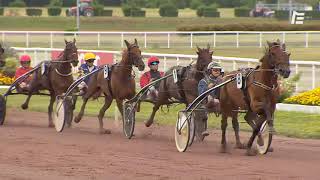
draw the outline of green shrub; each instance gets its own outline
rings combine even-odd
[[[63,4],[61,0],[51,0],[50,3],[50,7],[61,7]]]
[[[145,17],[146,12],[144,11],[146,10],[132,10],[131,12],[131,16],[134,17]]]
[[[240,8],[235,8],[234,12],[236,17],[249,17],[250,15],[250,13],[251,9],[246,7],[238,7]]]
[[[158,8],[160,5],[160,1],[158,0],[148,0],[146,3],[145,7],[148,8]]]
[[[18,62],[16,58],[14,57],[8,57],[10,58],[6,58],[5,66],[1,68],[2,73],[7,76],[10,77],[14,77],[16,69],[18,66]]]
[[[177,5],[175,6],[179,9],[183,9],[186,8],[187,5],[185,0],[170,0],[169,3],[171,3],[175,5]]]
[[[104,10],[102,11],[102,15],[100,16],[112,16],[113,12],[113,10],[109,9],[108,10]]]
[[[308,19],[316,20],[320,20],[320,11],[306,11],[305,13],[305,17]]]
[[[29,16],[41,16],[42,14],[42,9],[32,8],[27,8],[26,10],[26,14]]]
[[[60,16],[62,9],[59,7],[55,7],[51,6],[53,7],[48,7],[47,11],[48,9],[48,15],[51,16]]]
[[[166,4],[161,5],[159,9],[159,13],[161,17],[177,17],[178,15],[178,9],[174,4],[168,3]]]
[[[220,12],[214,11],[208,10],[210,11],[204,10],[203,13],[203,17],[220,17]]]
[[[16,0],[14,1],[10,3],[9,2],[9,7],[26,7],[26,3],[22,0]]]
[[[198,7],[202,5],[202,1],[200,0],[192,0],[190,4],[190,8],[196,10]]]
[[[97,5],[93,7],[94,11],[94,16],[102,16],[104,8],[104,6],[102,5]]]
[[[0,16],[3,16],[4,14],[4,8],[0,7]]]
[[[209,15],[208,17],[212,17],[210,15],[216,15],[219,13],[215,13],[213,12],[217,12],[217,5],[214,4],[210,6],[201,5],[203,6],[198,7],[197,12],[197,16],[201,17],[205,15],[203,14]],[[217,16],[213,16],[215,17]]]
[[[279,10],[280,11],[275,11],[275,18],[280,19],[288,19],[289,17],[289,13],[291,12],[287,11]]]

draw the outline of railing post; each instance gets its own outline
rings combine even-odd
[[[214,32],[213,39],[213,46],[216,47],[216,32]]]
[[[260,32],[259,35],[259,46],[261,49],[262,45],[262,32]]]
[[[29,34],[30,33],[26,32],[26,46],[28,49],[29,45]]]
[[[193,34],[191,32],[190,37],[190,48],[193,48]]]
[[[236,70],[236,62],[237,61],[233,60],[233,70]]]
[[[315,87],[316,73],[316,69],[314,63],[312,66],[312,89],[316,88]]]
[[[163,62],[164,66],[164,72],[168,71],[167,70],[167,60],[165,55],[164,58],[164,64]]]
[[[144,36],[144,48],[147,48],[147,33],[145,31]]]
[[[124,39],[124,35],[125,34],[121,33],[121,40],[120,45],[121,43],[121,48],[123,48],[123,47],[124,43],[123,45]]]
[[[97,43],[99,49],[100,47],[100,33],[97,33]]]
[[[309,39],[309,33],[307,32],[305,32],[305,47],[308,48],[309,46],[309,41],[308,43]]]
[[[53,34],[54,33],[50,32],[50,47],[53,48]]]
[[[167,38],[167,48],[170,48],[170,33],[168,33]]]
[[[298,64],[296,64],[295,67],[295,74],[298,74],[299,73],[298,68]],[[298,82],[296,82],[295,85],[295,92],[298,92]]]
[[[285,43],[286,41],[286,33],[284,31],[282,34],[282,43]]]
[[[236,35],[236,47],[239,48],[239,32],[237,32]]]
[[[5,41],[5,34],[6,33],[2,32],[2,43],[6,42]]]

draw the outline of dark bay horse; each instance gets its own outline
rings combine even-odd
[[[228,84],[222,87],[220,93],[221,111],[222,115],[221,126],[222,131],[221,150],[222,152],[226,152],[226,144],[227,146],[226,138],[227,118],[231,117],[236,139],[236,148],[244,148],[240,141],[239,134],[239,124],[237,118],[238,114],[238,110],[247,110],[245,117],[245,119],[252,128],[253,132],[247,145],[248,150],[247,155],[255,155],[255,151],[251,149],[254,139],[257,135],[262,124],[266,119],[273,128],[273,117],[276,106],[277,98],[279,96],[277,80],[279,74],[285,78],[288,78],[290,74],[290,66],[289,61],[290,53],[285,52],[285,44],[281,44],[279,40],[276,42],[269,43],[264,55],[260,60],[261,64],[255,69],[246,69],[245,72],[246,73],[245,78],[246,86],[242,90],[238,89],[235,81]],[[228,73],[223,80],[227,80],[236,74],[244,71],[239,70]]]
[[[79,123],[84,114],[84,110],[88,99],[94,95],[102,93],[104,94],[105,101],[103,106],[100,110],[98,117],[99,121],[99,132],[102,134],[110,134],[111,131],[103,128],[103,119],[105,112],[110,106],[114,98],[116,100],[117,106],[122,116],[123,112],[123,102],[125,99],[129,99],[133,98],[136,93],[134,75],[132,75],[133,71],[133,66],[138,67],[139,71],[143,71],[145,67],[144,63],[142,59],[141,50],[140,51],[136,38],[135,43],[131,44],[125,40],[125,43],[127,47],[122,54],[122,59],[119,63],[112,66],[111,68],[111,72],[108,79],[104,79],[104,72],[100,71],[92,76],[89,81],[88,85],[88,89],[86,93],[83,97],[83,103],[80,110],[79,114],[75,117],[74,122]]]
[[[161,81],[159,89],[159,95],[154,105],[152,113],[148,121],[145,122],[145,124],[148,128],[153,123],[155,115],[158,110],[160,106],[172,104],[172,99],[176,99],[174,101],[186,104],[186,106],[192,102],[198,95],[198,91],[197,89],[199,81],[204,78],[204,74],[207,68],[208,64],[212,62],[213,51],[210,51],[210,46],[202,49],[197,46],[197,52],[198,56],[196,64],[185,67],[181,66],[175,66],[169,69],[165,74],[166,75],[171,74],[174,69],[177,69],[178,73],[179,81],[175,84],[173,77],[170,77],[162,81]]]
[[[41,68],[40,68],[34,72],[32,82],[31,80],[30,86],[28,92],[28,96],[24,103],[21,105],[22,109],[27,109],[31,96],[36,92],[40,90],[48,90],[50,94],[50,103],[48,107],[49,123],[49,127],[54,127],[52,116],[53,106],[57,96],[65,93],[69,86],[73,83],[72,68],[71,63],[75,67],[78,63],[78,54],[76,45],[76,41],[75,39],[69,42],[65,40],[65,48],[63,52],[59,55],[58,59],[51,61],[43,62],[46,66],[46,70],[44,74],[41,73]],[[71,125],[69,121],[68,123],[69,127]]]

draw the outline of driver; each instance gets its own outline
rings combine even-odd
[[[31,63],[31,58],[30,56],[25,54],[25,55],[20,56],[19,60],[20,62],[21,67],[17,68],[15,74],[15,79],[19,78],[21,76],[29,71],[33,69],[30,65]],[[30,83],[32,79],[32,75],[30,75],[30,76],[20,83],[17,87],[17,91],[28,91],[30,84]]]

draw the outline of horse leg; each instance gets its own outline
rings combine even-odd
[[[227,117],[228,117],[227,115],[223,113],[222,115],[221,124],[222,135],[221,139],[222,137],[221,142],[221,148],[220,152],[225,153],[227,152],[227,148],[226,135],[226,129],[228,124],[227,123]]]
[[[35,83],[34,82],[36,81],[32,81],[29,88],[28,95],[25,101],[21,106],[21,108],[25,110],[26,109],[28,109],[28,105],[30,100],[33,93],[34,92],[36,91],[36,87],[37,88]]]
[[[155,115],[158,110],[160,106],[157,102],[153,107],[152,113],[151,114],[149,118],[145,123],[145,126],[148,127],[152,125],[154,120]]]
[[[109,108],[112,102],[112,97],[105,94],[105,101],[103,107],[100,109],[98,117],[99,121],[99,133],[102,134],[111,134],[111,131],[107,129],[104,129],[103,126],[103,118],[107,109]]]
[[[79,123],[81,120],[84,114],[84,112],[87,102],[90,98],[96,91],[94,90],[88,91],[90,90],[89,88],[87,92],[83,97],[83,103],[80,110],[79,114],[74,118],[74,122]]]
[[[247,150],[246,154],[249,156],[255,156],[257,153],[257,151],[253,149],[252,150],[252,145],[254,141],[254,140],[258,134],[262,124],[266,118],[265,114],[261,114],[258,118],[260,119],[256,121],[258,122],[257,123],[256,128],[254,128],[251,136],[248,142],[247,146]],[[259,142],[259,138],[257,143],[262,143],[264,142]]]
[[[235,135],[236,141],[236,148],[241,149],[245,149],[246,147],[241,143],[239,135],[239,124],[237,116],[237,113],[233,113],[232,118],[232,123]]]
[[[54,125],[52,115],[53,109],[53,105],[55,101],[55,99],[56,97],[54,93],[52,92],[50,96],[50,102],[48,107],[48,111],[49,121],[48,127],[54,127]]]

